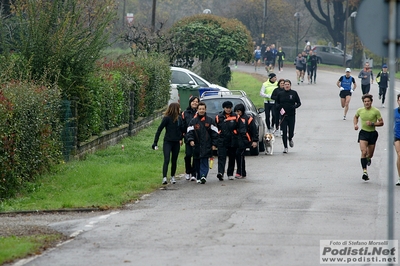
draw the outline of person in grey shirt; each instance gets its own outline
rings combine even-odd
[[[303,68],[303,65],[306,64],[306,60],[303,56],[301,52],[300,52],[296,58],[295,57],[294,64],[296,69],[297,81],[298,86],[302,80],[301,80]]]
[[[373,72],[371,71],[369,63],[365,63],[364,69],[361,70],[358,76],[361,80],[361,87],[363,95],[368,94],[370,90],[370,86],[371,82],[373,85]]]

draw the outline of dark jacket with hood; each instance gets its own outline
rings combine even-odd
[[[190,122],[188,127],[186,137],[189,144],[190,141],[194,141],[195,145],[193,148],[193,157],[196,159],[204,158],[208,158],[212,157],[212,146],[217,146],[218,136],[218,130],[212,118],[206,115],[202,116],[197,113],[194,117]]]

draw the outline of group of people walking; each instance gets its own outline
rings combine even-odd
[[[170,103],[156,132],[152,149],[158,149],[157,143],[163,129],[166,129],[163,146],[164,161],[162,170],[163,174],[162,184],[168,184],[167,173],[169,164],[171,161],[171,175],[170,182],[174,185],[179,151],[181,146],[185,143],[185,178],[202,184],[206,183],[208,173],[210,168],[209,161],[213,156],[213,151],[217,149],[218,159],[218,170],[217,177],[220,181],[224,181],[225,173],[229,180],[245,178],[246,174],[245,154],[246,148],[257,148],[259,138],[257,128],[252,117],[246,115],[244,104],[238,104],[234,107],[232,102],[228,101],[223,102],[222,106],[223,110],[214,119],[206,115],[206,103],[200,101],[198,97],[194,96],[190,98],[188,107],[181,113],[179,103]],[[268,132],[282,137],[283,152],[288,154],[288,146],[295,147],[293,141],[297,108],[301,106],[300,98],[297,92],[291,88],[291,81],[287,79],[278,79],[275,73],[269,73],[268,78],[262,85],[259,95],[264,98],[265,120]],[[359,131],[358,138],[361,154],[362,180],[369,181],[367,169],[371,164],[378,136],[376,128],[385,125],[380,110],[372,106],[373,96],[369,94],[370,84],[374,81],[368,62],[358,76],[361,80],[362,97],[363,107],[358,109],[353,119],[354,129]],[[355,78],[351,76],[351,68],[346,68],[345,75],[341,75],[336,84],[340,90],[339,94],[341,105],[344,110],[343,120],[345,120],[349,107],[350,99],[357,86]],[[397,154],[397,167],[399,179],[396,185],[400,187],[400,94],[397,94],[397,102],[399,107],[394,110],[394,119],[395,123],[394,132],[394,143]],[[379,98],[384,106],[386,92],[388,87],[389,74],[386,63],[376,77],[376,81],[379,86]],[[225,172],[226,164],[229,166]],[[234,172],[236,163],[236,174]]]
[[[245,112],[245,106],[239,102],[233,109],[233,103],[230,101],[225,101],[222,105],[223,110],[213,119],[206,114],[207,105],[196,96],[189,98],[189,105],[182,113],[178,112],[180,107],[178,103],[171,103],[168,107],[160,124],[156,132],[152,148],[157,149],[160,135],[163,129],[166,129],[163,146],[164,161],[163,164],[163,177],[162,184],[168,184],[167,174],[168,166],[171,161],[171,176],[170,181],[173,185],[176,181],[175,178],[178,155],[183,142],[185,143],[185,179],[198,182],[196,183],[206,184],[208,174],[210,167],[210,159],[213,159],[213,151],[217,149],[218,159],[218,172],[217,177],[220,181],[224,181],[225,169],[227,163],[228,165],[226,173],[229,180],[245,178],[247,174],[246,172],[245,155],[246,148],[258,148],[258,131],[255,122],[252,116],[248,116]],[[236,172],[234,176],[235,164],[236,162]]]

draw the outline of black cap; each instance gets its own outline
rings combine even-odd
[[[224,108],[228,107],[226,108],[232,108],[233,107],[233,103],[230,101],[225,101],[222,105],[223,109]]]
[[[274,73],[270,73],[268,76],[270,79],[277,76],[276,75],[275,73]]]

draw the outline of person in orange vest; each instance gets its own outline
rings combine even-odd
[[[247,174],[246,172],[245,155],[246,148],[257,148],[259,136],[258,130],[253,117],[249,116],[245,113],[245,108],[243,104],[240,103],[235,106],[234,111],[238,116],[238,147],[236,151],[236,161],[237,169],[235,177],[236,179],[246,178]]]
[[[232,111],[233,103],[230,101],[226,101],[222,103],[223,110],[216,116],[215,120],[218,130],[218,171],[217,178],[222,182],[225,171],[226,162],[228,156],[228,162],[227,175],[229,180],[234,180],[233,174],[234,172],[235,161],[237,145],[237,115]]]

